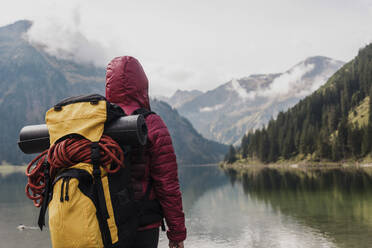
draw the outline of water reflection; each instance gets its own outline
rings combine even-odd
[[[0,175],[0,204],[3,203],[10,203],[23,202],[25,199],[25,195],[26,177],[24,174],[20,173],[15,173],[5,176]]]
[[[50,247],[49,234],[47,230],[41,232],[37,230],[28,229],[21,231],[16,228],[22,224],[26,226],[31,226],[35,227],[38,214],[38,210],[33,206],[32,201],[28,200],[25,195],[26,175],[19,173],[15,173],[4,177],[0,175],[0,238],[1,242],[0,247],[15,248],[24,247],[35,248]]]
[[[189,247],[219,247],[223,248],[234,247],[328,247],[336,247],[331,238],[323,234],[316,229],[302,224],[294,218],[283,215],[261,200],[244,193],[243,188],[238,185],[234,185],[234,178],[224,176],[222,172],[216,167],[198,167],[194,168],[184,168],[180,172],[184,201],[188,202],[185,209],[187,218],[188,236],[186,244]],[[163,236],[160,247],[166,247],[166,240]],[[235,176],[235,181],[239,179]]]
[[[224,173],[215,166],[180,166],[179,171],[179,177],[181,189],[183,197],[183,206],[185,210],[190,209],[193,205],[203,194],[209,190],[212,190],[228,183],[228,179]]]
[[[261,170],[243,174],[230,171],[227,175],[216,167],[180,167],[179,172],[188,232],[186,247],[208,248],[251,247],[267,247],[282,248],[301,247],[307,248],[314,247],[368,247],[372,240],[369,236],[372,230],[371,174],[361,171],[350,172],[346,171],[287,171]],[[0,177],[0,240],[8,247],[33,247],[37,248],[50,247],[49,235],[48,231],[28,230],[20,231],[16,228],[20,223],[29,226],[36,226],[38,211],[25,196],[24,191],[26,180],[25,176],[20,174],[13,174],[6,177]],[[168,241],[162,232],[159,247],[164,248],[168,247]]]
[[[265,168],[267,169],[248,171],[242,174],[232,171],[228,171],[231,182],[240,182],[246,195],[253,199],[264,202],[275,211],[286,215],[295,218],[299,223],[316,229],[326,236],[331,237],[338,247],[369,247],[372,242],[372,196],[372,179],[371,172],[366,170],[344,169],[316,170],[279,170]]]
[[[257,192],[259,191],[286,190],[288,189],[293,190],[320,191],[332,189],[341,190],[347,192],[359,192],[370,191],[372,184],[372,170],[362,169],[310,169],[306,170],[302,169],[280,169],[264,168],[262,169],[254,169],[241,173],[239,173],[233,170],[227,170],[226,172],[229,176],[230,180],[233,184],[237,180],[243,183],[243,187],[247,193],[253,191]]]
[[[333,243],[327,236],[322,234],[317,230],[306,226],[273,210],[270,205],[263,204],[261,201],[246,196],[241,187],[236,187],[229,185],[225,185],[217,189],[208,192],[201,198],[197,201],[189,213],[190,220],[188,224],[189,232],[189,237],[186,243],[193,247],[219,247],[223,248],[244,247],[265,247],[281,248],[302,247],[306,248],[311,247],[336,247]]]
[[[50,241],[48,229],[46,229],[42,232],[33,229],[19,230],[17,227],[21,224],[32,227],[36,227],[37,220],[39,209],[35,208],[32,203],[25,195],[26,176],[21,173],[15,173],[5,176],[0,176],[0,240],[9,247],[22,247],[39,248],[50,247]],[[194,204],[199,198],[203,197],[204,193],[215,188],[228,183],[228,180],[224,173],[214,167],[181,167],[179,169],[179,175],[181,187],[183,194],[183,200],[185,212],[188,213]],[[167,237],[162,233],[159,247],[168,247]],[[187,221],[190,221],[188,214]]]

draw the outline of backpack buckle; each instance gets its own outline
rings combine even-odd
[[[97,100],[91,100],[90,103],[92,105],[98,105],[99,101]]]
[[[62,110],[62,106],[58,105],[55,105],[54,108],[55,112],[56,110],[57,112]]]

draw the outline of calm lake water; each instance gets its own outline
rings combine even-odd
[[[197,248],[260,247],[281,247],[285,248],[298,247],[372,247],[372,179],[371,174],[364,171],[346,170],[330,170],[324,171],[314,170],[309,172],[297,171],[280,171],[267,169],[245,174],[239,174],[232,172],[222,172],[215,166],[197,167],[180,167],[179,172],[183,196],[184,207],[187,218],[188,238],[185,243],[187,247]],[[13,174],[6,177],[0,177],[0,248],[25,247],[34,248],[50,247],[50,243],[48,229],[42,232],[31,228],[36,226],[38,211],[24,195],[25,176],[21,174]],[[168,243],[164,233],[161,235],[159,247],[166,248]],[[32,227],[21,231],[16,228],[21,224]]]

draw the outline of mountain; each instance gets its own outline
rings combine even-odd
[[[192,91],[184,90],[178,90],[170,97],[162,97],[159,99],[165,101],[168,103],[173,107],[176,108],[178,108],[187,102],[191,101],[195,98],[203,94],[203,92],[198,90],[190,90]]]
[[[153,110],[162,117],[168,128],[172,138],[176,154],[180,163],[189,164],[205,164],[220,161],[227,151],[227,146],[221,144],[217,142],[208,140],[204,138],[198,133],[187,119],[179,115],[176,109],[173,108],[168,104],[162,101],[152,100],[150,104]]]
[[[237,158],[258,159],[264,162],[275,162],[288,159],[318,161],[362,160],[371,156],[372,148],[372,96],[372,43],[359,51],[358,55],[334,74],[322,87],[287,111],[279,113],[277,120],[271,120],[266,128],[252,132],[244,136]],[[229,157],[236,152],[232,148],[226,158],[231,161],[236,159]]]
[[[20,152],[17,145],[19,130],[26,125],[43,123],[45,111],[63,98],[74,95],[93,93],[104,94],[105,69],[86,64],[80,64],[67,60],[59,59],[44,52],[42,46],[28,42],[26,34],[33,23],[29,21],[19,21],[13,24],[0,28],[0,115],[2,119],[0,123],[0,129],[2,133],[0,137],[0,161],[5,161],[15,164],[25,163],[35,156],[25,155]],[[178,160],[184,163],[209,163],[218,161],[226,150],[226,146],[206,140],[195,131],[190,123],[164,102],[152,101],[152,108],[163,118],[170,129]],[[192,144],[186,142],[193,142]]]
[[[268,123],[271,118],[275,118],[279,112],[287,109],[291,107],[325,83],[328,78],[344,64],[343,62],[320,56],[311,57],[299,63],[284,73],[268,74],[256,74],[239,79],[234,79],[214,89],[199,95],[188,101],[180,105],[168,101],[172,106],[177,108],[180,114],[189,119],[194,126],[204,137],[224,143],[233,144],[239,142],[241,138],[248,130],[260,128],[264,125]]]

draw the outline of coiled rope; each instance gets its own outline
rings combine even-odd
[[[28,178],[28,182],[25,189],[27,197],[33,201],[36,207],[40,207],[43,202],[43,193],[46,187],[45,178],[45,159],[50,163],[49,174],[52,181],[60,169],[70,167],[78,163],[92,163],[91,158],[91,143],[89,140],[82,138],[69,138],[55,144],[40,154],[28,164],[26,171],[26,175]],[[117,142],[107,135],[103,135],[98,143],[100,147],[100,158],[101,165],[107,173],[115,173],[122,167],[124,167],[124,154]]]

